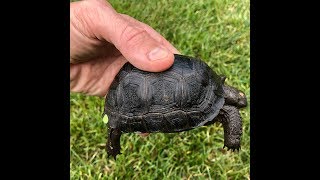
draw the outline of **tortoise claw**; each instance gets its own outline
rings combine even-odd
[[[223,149],[226,147],[227,147],[227,151],[231,150],[232,152],[237,151],[239,152],[241,148],[240,146],[235,148],[236,147],[229,147],[225,145],[224,144]]]

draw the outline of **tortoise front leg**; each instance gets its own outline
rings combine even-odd
[[[120,152],[121,147],[120,146],[120,139],[122,132],[117,128],[111,128],[109,124],[108,125],[108,137],[107,146],[107,150],[108,158],[110,155],[114,157],[115,161],[118,154],[122,154]]]
[[[242,132],[242,120],[239,111],[236,107],[228,105],[224,105],[219,114],[217,117],[217,121],[222,123],[224,130],[224,147],[228,147],[228,150],[231,149],[234,151],[235,149],[239,150],[240,148],[240,144]]]

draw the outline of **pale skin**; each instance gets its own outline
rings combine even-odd
[[[173,64],[174,58],[174,54],[180,54],[178,50],[162,36],[151,27],[127,15],[116,12],[110,4],[104,0],[87,0],[70,3],[70,91],[73,92],[96,96],[105,97],[114,78],[124,64],[129,61],[134,66],[142,70],[153,72],[160,72],[166,70]]]

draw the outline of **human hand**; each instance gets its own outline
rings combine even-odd
[[[173,63],[174,57],[173,53],[179,54],[178,50],[171,45],[168,41],[157,32],[149,26],[129,16],[122,14],[116,12],[109,3],[104,0],[89,0],[85,1],[72,2],[70,5],[70,91],[82,93],[89,95],[105,96],[114,78],[123,65],[128,61],[136,67],[142,70],[153,72],[158,72],[163,71],[170,67]]]

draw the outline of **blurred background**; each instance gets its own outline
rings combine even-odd
[[[250,179],[250,65],[250,0],[244,0],[156,0],[110,0],[111,5],[119,12],[126,14],[151,26],[176,47],[182,54],[199,58],[206,62],[214,71],[227,77],[226,83],[236,87],[245,92],[248,98],[249,106],[241,111],[243,119],[243,133],[240,152],[230,152],[223,149],[223,130],[221,124],[215,124],[211,126],[198,128],[190,131],[170,134],[155,133],[143,138],[137,134],[125,134],[121,135],[122,155],[117,156],[117,162],[112,158],[107,158],[105,148],[107,129],[102,120],[102,116],[104,104],[104,98],[92,97],[71,93],[70,104],[70,179],[223,179]]]

